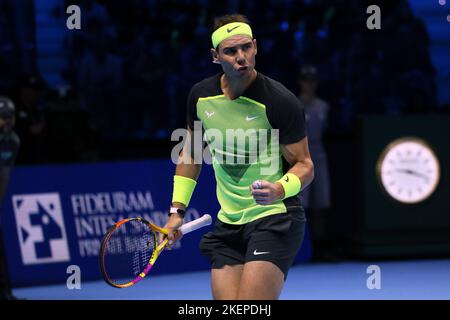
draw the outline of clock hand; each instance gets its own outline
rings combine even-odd
[[[402,173],[404,173],[412,175],[423,178],[424,179],[427,181],[428,181],[428,176],[425,175],[421,173],[408,169],[398,169],[395,171]]]

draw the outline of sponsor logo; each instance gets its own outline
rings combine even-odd
[[[20,245],[22,260],[24,265],[59,262],[69,261],[70,258],[60,198],[58,193],[48,193],[45,194],[14,195],[12,199],[17,228],[18,238]]]

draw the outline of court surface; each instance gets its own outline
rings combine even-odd
[[[280,298],[286,300],[369,300],[375,299],[398,300],[450,300],[450,259],[444,260],[423,260],[366,262],[310,263],[293,266],[288,276],[284,289]],[[88,282],[82,282],[80,290],[68,290],[65,284],[57,285],[14,289],[14,293],[17,297],[29,299],[86,300],[189,300],[206,300],[211,299],[210,286],[210,271],[154,276],[150,276],[131,288],[121,289],[112,288],[102,281]],[[368,289],[367,282],[372,273],[366,273],[369,265],[377,265],[380,269],[380,289]]]

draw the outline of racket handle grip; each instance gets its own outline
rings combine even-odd
[[[187,234],[188,233],[196,230],[200,228],[211,224],[212,222],[212,217],[208,214],[206,214],[199,218],[182,225],[178,230],[183,234]]]

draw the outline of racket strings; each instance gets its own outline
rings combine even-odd
[[[111,282],[118,285],[128,283],[137,277],[145,269],[148,264],[153,252],[157,245],[156,240],[156,236],[152,229],[145,223],[137,219],[131,220],[123,224],[113,231],[107,242],[103,260],[105,272]]]
[[[154,240],[154,236],[153,232],[144,232],[140,238],[136,239],[136,250],[134,251],[133,264],[133,272],[135,276],[139,275],[148,263],[154,250],[156,245]]]

